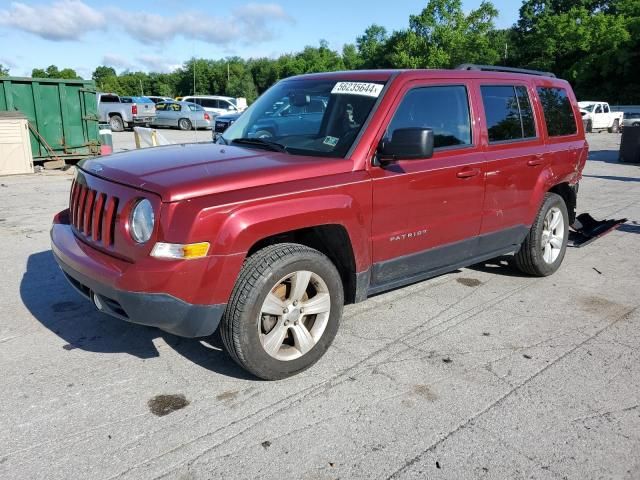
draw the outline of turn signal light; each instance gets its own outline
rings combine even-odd
[[[177,244],[158,242],[154,246],[150,255],[157,258],[174,259],[193,259],[205,257],[207,255],[210,245],[208,242],[202,242],[190,244]]]
[[[204,113],[204,120],[209,121],[210,121],[211,118],[210,117],[208,113]]]

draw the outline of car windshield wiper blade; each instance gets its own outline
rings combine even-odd
[[[264,147],[273,151],[288,153],[287,147],[279,143],[268,140],[261,138],[256,138],[242,137],[231,140],[232,144],[250,145],[254,145],[260,147]]]

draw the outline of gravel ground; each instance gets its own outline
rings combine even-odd
[[[333,347],[312,370],[281,382],[262,382],[249,377],[228,358],[216,336],[206,342],[176,338],[151,328],[128,324],[100,314],[66,284],[50,253],[48,231],[53,214],[66,207],[71,176],[67,171],[0,178],[0,264],[2,268],[0,339],[0,479],[213,479],[294,478],[298,479],[377,478],[421,479],[520,478],[553,479],[640,478],[640,274],[640,166],[617,163],[618,134],[589,135],[592,151],[580,190],[579,209],[600,217],[628,217],[629,223],[587,247],[569,250],[560,272],[544,279],[522,276],[504,265],[488,262],[385,294],[348,308]],[[116,134],[116,148],[125,148],[130,134]],[[189,132],[166,131],[174,138],[189,139]]]

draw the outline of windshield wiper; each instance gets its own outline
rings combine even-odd
[[[279,143],[264,139],[265,138],[256,138],[242,137],[231,140],[231,144],[252,145],[265,148],[270,150],[279,152],[288,153],[287,147]]]

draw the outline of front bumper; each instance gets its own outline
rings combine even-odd
[[[88,255],[86,251],[89,247],[83,244],[73,233],[70,226],[62,223],[54,223],[51,232],[51,240],[53,255],[68,280],[77,291],[90,300],[103,312],[120,319],[133,323],[156,327],[169,333],[190,338],[208,336],[216,330],[227,304],[202,305],[190,303],[166,293],[139,292],[120,289],[115,286],[125,273],[112,261],[102,260],[106,255],[96,251],[94,255]],[[82,266],[83,273],[75,266]]]

